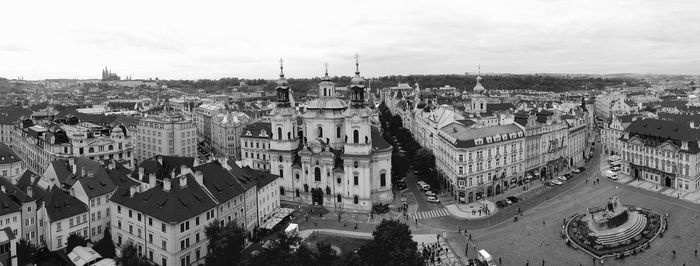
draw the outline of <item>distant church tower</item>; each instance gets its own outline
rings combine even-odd
[[[296,121],[297,117],[295,108],[290,101],[290,89],[289,84],[283,73],[283,62],[280,58],[280,74],[277,83],[276,91],[277,95],[276,100],[276,106],[270,114],[271,131],[271,137],[269,149],[270,159],[271,173],[280,175],[280,177],[291,182],[292,171],[293,151],[299,147],[299,137],[296,131]]]
[[[369,154],[372,146],[371,127],[370,121],[371,111],[366,105],[365,90],[365,80],[360,76],[359,65],[359,56],[356,55],[356,70],[355,75],[351,80],[349,88],[351,95],[350,107],[345,112],[346,121],[345,128],[347,138],[345,142],[345,154],[352,155]]]

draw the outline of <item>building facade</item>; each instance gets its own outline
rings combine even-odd
[[[136,158],[138,162],[142,161],[157,155],[182,156],[196,156],[197,152],[197,136],[195,123],[178,114],[168,114],[156,117],[152,116],[143,119],[138,123],[136,135]]]
[[[697,138],[700,134],[700,129],[691,128],[688,124],[677,121],[669,121],[654,119],[638,119],[630,123],[621,137],[621,155],[622,159],[621,168],[622,172],[638,180],[643,180],[663,187],[667,187],[683,191],[693,191],[700,188],[700,169],[698,165],[700,161],[700,145]]]
[[[271,124],[268,122],[258,122],[247,125],[243,130],[240,137],[241,145],[241,157],[242,165],[250,167],[254,169],[266,170],[270,170],[270,163],[268,151],[270,147],[271,131]]]
[[[433,150],[436,160],[436,166],[441,175],[446,179],[447,188],[458,201],[469,203],[484,197],[489,197],[502,192],[515,185],[524,178],[523,173],[525,159],[523,149],[525,136],[523,127],[516,124],[512,124],[478,128],[470,128],[458,122],[454,122],[440,129],[437,140],[437,144]]]
[[[271,173],[278,174],[283,181],[280,190],[282,200],[307,204],[320,205],[346,210],[370,211],[373,204],[390,202],[394,197],[391,188],[391,146],[382,137],[378,129],[371,124],[370,119],[373,111],[366,106],[365,82],[359,71],[359,64],[356,64],[357,69],[349,87],[351,98],[349,106],[343,101],[335,97],[335,85],[327,74],[323,77],[318,89],[318,97],[308,103],[305,113],[299,115],[289,101],[290,87],[282,72],[277,83],[277,105],[270,115],[271,128],[270,151]],[[304,126],[297,128],[297,117],[301,117]]]
[[[225,106],[221,104],[217,103],[206,103],[197,107],[194,113],[198,139],[204,141],[211,144],[211,133],[212,125],[211,127],[212,119],[219,113],[225,111]]]
[[[515,122],[525,127],[525,152],[527,160],[524,168],[527,174],[533,177],[550,178],[555,177],[569,166],[569,160],[566,146],[568,142],[568,127],[565,122],[561,120],[559,114],[549,111],[540,109],[527,112],[522,112],[516,113]]]
[[[241,159],[241,145],[240,137],[244,127],[252,121],[245,113],[239,112],[229,112],[227,113],[220,113],[213,117],[211,121],[211,146],[215,154],[225,156],[232,156],[237,159]]]

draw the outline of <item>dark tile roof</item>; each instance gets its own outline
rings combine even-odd
[[[238,182],[247,190],[251,188],[256,186],[256,180],[247,172],[242,168],[237,165],[233,160],[229,159],[228,162],[230,169],[229,171],[233,177],[235,177]]]
[[[21,161],[21,159],[15,154],[13,150],[3,143],[0,143],[0,164],[7,164]]]
[[[82,202],[68,193],[55,186],[53,186],[40,201],[46,209],[46,211],[51,221],[56,221],[84,213],[88,210],[86,205]]]
[[[89,198],[107,194],[113,192],[116,187],[105,168],[100,162],[94,161],[84,157],[75,158],[75,163],[77,167],[77,171],[74,175],[67,159],[51,161],[51,165],[54,169],[56,173],[60,183],[68,187],[72,187],[75,183],[79,181]]]
[[[11,180],[5,177],[1,177],[3,178],[0,178],[0,185],[5,187],[6,193],[9,196],[14,200],[19,203],[23,203],[33,201],[33,199],[29,197],[26,193],[18,188],[17,185],[13,185]]]
[[[134,102],[110,102],[106,105],[110,108],[114,110],[137,110],[138,108],[138,103]]]
[[[657,113],[659,119],[664,120],[671,121],[675,121],[687,123],[693,122],[696,126],[700,126],[700,115],[698,114],[691,115],[683,114],[676,114],[661,112]]]
[[[196,174],[199,170],[203,176],[202,180],[204,185],[215,198],[221,203],[225,202],[233,198],[245,193],[245,188],[236,180],[234,176],[222,166],[220,162],[216,161],[212,161],[195,167],[191,170]]]
[[[271,138],[271,123],[269,122],[257,122],[248,125],[243,128],[241,132],[241,136],[244,137],[267,138]],[[261,131],[263,130],[267,131],[266,132],[268,137],[260,137]],[[251,136],[247,136],[247,131],[251,131]]]
[[[65,110],[60,112],[55,116],[58,118],[70,117],[74,117],[78,118],[82,122],[88,122],[104,126],[110,125],[116,120],[117,116],[109,116],[102,114],[87,114],[81,113],[75,110]]]
[[[678,140],[694,142],[700,137],[700,130],[696,129],[690,128],[688,124],[678,121],[670,121],[655,119],[643,119],[634,121],[627,127],[626,131],[635,134],[655,137],[663,139]]]
[[[166,177],[171,178],[171,172],[175,170],[176,177],[180,175],[181,166],[184,165],[188,167],[188,168],[192,168],[194,163],[194,157],[165,156],[158,155],[152,158],[142,161],[138,168],[144,167],[144,180],[139,180],[143,182],[149,182],[148,177],[151,173],[155,174],[157,179],[161,180]],[[132,173],[132,178],[138,180],[138,170]],[[162,164],[158,161],[158,157],[162,158]]]
[[[217,206],[217,204],[197,182],[191,174],[187,174],[183,177],[187,179],[187,186],[180,187],[179,177],[172,180],[170,191],[165,191],[162,185],[155,186],[143,192],[138,192],[131,196],[129,189],[119,187],[112,196],[111,201],[144,213],[162,221],[173,224],[178,223],[205,212]]]
[[[661,107],[667,107],[671,108],[675,107],[679,109],[681,109],[686,108],[687,102],[688,101],[680,100],[667,100],[660,102]]]
[[[505,134],[523,132],[522,129],[514,124],[510,124],[478,128],[470,128],[458,123],[452,123],[440,129],[444,133],[452,137],[455,141],[453,145],[459,148],[468,148],[476,146],[475,140]],[[494,141],[487,143],[484,139],[483,145],[488,145],[501,141]],[[511,139],[509,135],[508,141]],[[515,137],[519,139],[523,137]]]
[[[6,106],[4,107],[0,107],[0,124],[4,124],[7,125],[16,123],[21,117],[29,117],[32,112],[31,110],[20,106]]]
[[[391,144],[390,144],[385,140],[377,127],[372,126],[371,129],[371,133],[373,148],[375,150],[383,150],[392,148]]]
[[[125,167],[120,163],[115,161],[115,169],[109,169],[109,166],[106,170],[108,175],[112,182],[115,186],[120,187],[128,188],[132,186],[136,186],[140,184],[139,182],[131,178],[130,179],[131,171]]]
[[[16,187],[20,190],[27,191],[27,187],[32,187],[32,198],[35,200],[39,200],[45,196],[46,192],[39,184],[41,178],[37,175],[29,170],[25,170],[25,171],[18,179]]]
[[[15,200],[9,195],[5,192],[0,191],[0,216],[16,212],[19,212],[21,209],[21,203]],[[3,188],[4,186],[6,191],[8,188],[3,185]]]

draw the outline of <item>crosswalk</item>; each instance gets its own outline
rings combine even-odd
[[[413,212],[409,213],[409,214],[411,218],[424,219],[436,218],[439,217],[448,216],[449,214],[445,208],[441,208],[441,209],[432,210],[428,211],[423,211]]]

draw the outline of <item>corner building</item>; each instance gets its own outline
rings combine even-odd
[[[320,205],[337,209],[361,211],[370,211],[373,204],[390,202],[393,198],[391,179],[391,146],[381,136],[379,129],[373,126],[370,120],[372,110],[367,107],[364,80],[360,75],[358,63],[356,61],[356,71],[349,87],[351,98],[349,106],[345,101],[336,98],[335,86],[327,72],[319,86],[318,97],[308,103],[306,113],[298,114],[289,102],[290,87],[282,71],[277,82],[277,106],[271,113],[270,163],[271,173],[278,174],[283,179],[280,189],[281,200],[307,204]],[[297,116],[303,120],[300,127],[297,123]]]

